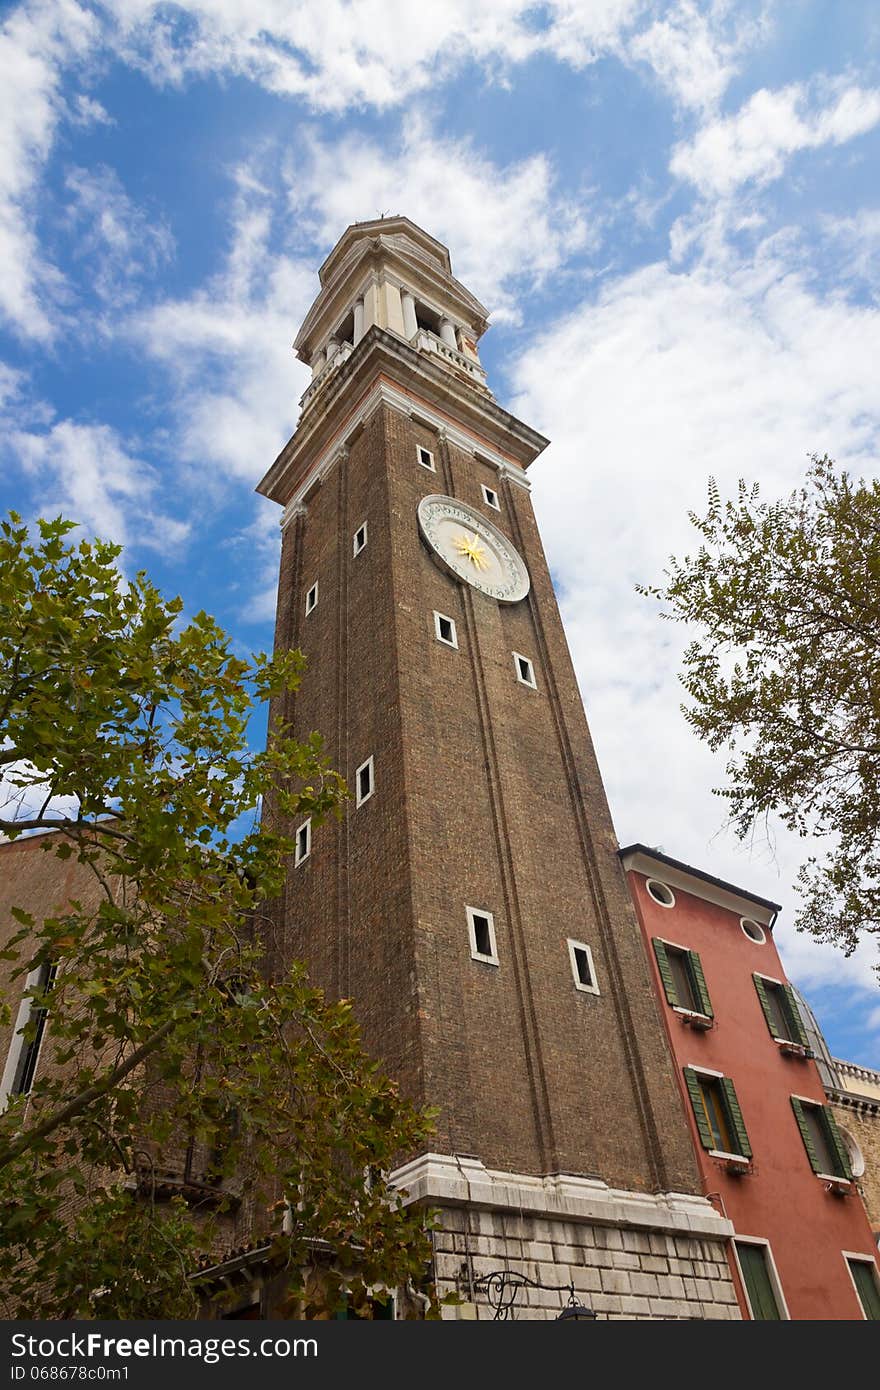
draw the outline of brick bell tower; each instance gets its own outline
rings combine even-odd
[[[457,1286],[478,1317],[492,1316],[478,1277],[503,1265],[543,1284],[574,1281],[581,1297],[609,1315],[666,1316],[736,1316],[722,1245],[729,1226],[701,1196],[688,1132],[529,493],[528,469],[548,441],[495,402],[477,353],[487,311],[452,274],[448,249],[403,216],[350,225],[319,271],[320,289],[293,346],[313,372],[296,430],[257,489],[285,509],[275,645],[302,647],[310,663],[300,691],[283,712],[300,736],[317,729],[353,793],[341,824],[299,825],[281,910],[281,949],[308,962],[313,980],[334,996],[353,998],[366,1044],[413,1099],[440,1107],[432,1154],[413,1155],[399,1176],[413,1198],[444,1209],[436,1244],[436,1274],[442,1288]],[[560,1295],[525,1287],[516,1315],[555,1316]],[[672,1309],[683,1280],[670,1273],[673,1258],[697,1280],[691,1312]]]

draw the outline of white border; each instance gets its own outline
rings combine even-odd
[[[318,602],[318,581],[315,582],[306,593],[305,604],[305,616],[309,616],[317,606]]]
[[[0,1114],[7,1108],[15,1075],[24,1046],[22,1031],[27,1025],[33,1011],[34,999],[27,996],[27,991],[38,985],[42,967],[38,966],[27,975],[24,986],[24,992],[19,1007],[0,1084]],[[46,1033],[44,1028],[34,1065],[33,1078],[35,1082]]]
[[[497,491],[489,488],[484,484],[481,483],[481,490],[483,495],[483,499],[486,505],[499,512],[501,511],[500,500]],[[490,499],[494,497],[494,502]]]
[[[654,877],[647,877],[645,881],[646,891],[653,902],[665,909],[672,909],[675,905],[676,901],[675,894],[668,884]],[[672,902],[664,902],[654,896],[651,890],[651,884],[656,884],[670,894]],[[689,949],[687,948],[679,947],[678,949]]]
[[[486,909],[473,907],[466,905],[465,909],[467,918],[471,958],[482,963],[491,964],[497,967],[499,963],[494,925],[494,915]],[[474,922],[474,916],[479,916],[487,919],[491,950],[491,955],[487,956],[477,951],[476,932]]]
[[[457,627],[454,619],[435,610],[433,612],[435,636],[436,640],[448,647],[458,650],[457,631]],[[452,638],[449,640],[442,636],[440,629],[441,620],[447,622],[451,625],[452,633]]]
[[[311,851],[311,818],[309,818],[299,826],[295,834],[294,866],[297,867],[303,863],[310,855]],[[305,841],[306,847],[303,853],[300,852],[300,835],[304,828],[306,831]]]
[[[843,1251],[841,1252],[856,1295],[858,1305],[862,1313],[863,1320],[869,1320],[865,1311],[859,1291],[852,1274],[850,1263],[851,1259],[871,1266],[877,1292],[880,1297],[880,1273],[877,1262],[876,1257],[867,1255],[862,1252]]]
[[[866,1167],[864,1155],[854,1135],[843,1123],[836,1119],[837,1127],[847,1149],[854,1181],[864,1176]],[[858,1157],[854,1158],[853,1149]]]
[[[767,1262],[767,1270],[772,1289],[782,1320],[792,1320],[787,1304],[769,1241],[765,1238],[742,1235],[737,1231],[731,1241],[737,1271],[751,1321],[765,1320],[755,1318],[748,1292],[748,1288],[739,1259],[736,1243],[764,1246]]]
[[[373,794],[375,790],[374,759],[372,754],[356,769],[355,776],[356,802],[356,807],[363,805]],[[365,768],[369,768],[370,780],[370,790],[362,796],[360,792],[360,774]]]
[[[353,559],[357,557],[367,545],[368,537],[368,524],[366,520],[356,530],[353,535],[352,544]],[[358,546],[358,537],[363,531],[363,542]]]
[[[512,654],[514,661],[516,675],[518,682],[531,689],[536,690],[538,689],[535,677],[535,669],[533,661],[529,658],[513,650]],[[525,679],[521,673],[520,662],[526,662],[532,680]]]
[[[416,445],[416,455],[417,463],[426,470],[436,473],[436,466],[434,453],[425,446]],[[424,462],[422,458],[423,453],[428,455],[429,463]]]
[[[762,945],[766,944],[766,932],[763,926],[755,918],[742,917],[740,920],[740,926],[743,933],[752,944],[758,945]],[[757,927],[761,934],[760,939],[754,937],[747,932],[744,923],[748,922],[753,926]]]
[[[567,941],[574,984],[576,989],[581,992],[586,992],[597,996],[600,995],[591,948],[586,943],[569,938]],[[575,950],[583,950],[586,954],[590,977],[593,983],[589,985],[583,984],[579,977],[575,955]]]

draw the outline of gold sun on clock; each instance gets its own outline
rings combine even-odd
[[[470,536],[464,534],[455,537],[454,542],[456,548],[459,553],[471,561],[478,571],[483,571],[489,569],[490,563],[485,550],[481,547],[478,536]]]
[[[436,562],[444,569],[486,595],[504,603],[516,603],[527,595],[530,585],[528,571],[514,546],[497,526],[473,507],[449,496],[431,495],[422,499],[417,508],[418,523],[423,538]]]

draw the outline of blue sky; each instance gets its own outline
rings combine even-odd
[[[690,544],[686,510],[701,508],[710,473],[727,489],[745,475],[774,494],[796,485],[810,452],[828,452],[856,472],[874,473],[880,417],[880,201],[880,10],[851,0],[549,0],[420,0],[196,0],[190,3],[31,1],[4,9],[0,34],[0,502],[30,515],[61,511],[126,546],[126,564],[216,615],[244,648],[269,646],[278,553],[278,515],[252,489],[292,430],[308,375],[289,346],[317,287],[316,268],[349,222],[402,211],[450,245],[455,272],[493,312],[481,350],[497,397],[554,441],[533,469],[534,497],[621,842],[641,840],[786,904],[776,933],[791,977],[809,993],[837,1055],[880,1066],[880,1008],[872,945],[847,958],[792,931],[793,881],[805,846],[779,831],[746,848],[726,832],[713,787],[723,767],[685,728],[676,676],[683,638],[633,592]]]

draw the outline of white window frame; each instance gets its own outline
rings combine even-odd
[[[497,511],[501,511],[499,495],[495,489],[488,488],[485,484],[480,484],[484,502],[490,507]]]
[[[880,1295],[880,1271],[876,1258],[861,1252],[844,1251],[841,1253],[845,1261],[846,1268],[852,1284],[863,1320],[867,1320],[867,1315],[857,1286],[850,1267],[850,1261],[856,1261],[871,1266],[876,1288]]]
[[[298,867],[310,856],[311,850],[311,817],[310,817],[298,827],[295,836],[294,866]],[[300,837],[303,831],[305,831],[305,848],[302,852],[300,847],[301,841]]]
[[[758,945],[762,945],[766,944],[766,931],[763,925],[755,919],[743,917],[739,920],[742,932],[752,944]],[[752,936],[746,930],[745,923],[748,922],[760,932],[760,939]]]
[[[357,528],[353,536],[352,549],[353,557],[357,557],[367,545],[368,537],[368,524],[366,520]],[[362,541],[358,544],[358,537],[363,535]]]
[[[39,984],[42,966],[38,966],[27,975],[24,987],[24,993],[20,1003],[0,1084],[0,1114],[6,1109],[10,1099],[13,1083],[25,1044],[22,1034],[30,1019],[35,1000],[26,993]],[[33,1076],[35,1082],[47,1032],[44,1028],[34,1066]]]
[[[653,877],[646,878],[646,891],[653,902],[665,909],[670,910],[675,907],[676,900],[675,894],[668,884],[660,880]],[[670,894],[671,902],[664,902],[654,896],[651,890],[652,883],[663,889]],[[690,949],[683,947],[676,947],[681,950]]]
[[[535,676],[535,669],[534,664],[531,659],[518,652],[514,651],[512,653],[517,681],[530,689],[537,690],[537,682]],[[522,674],[520,662],[526,663],[531,679],[526,679]]]
[[[737,1243],[763,1246],[766,1254],[768,1275],[780,1314],[781,1320],[791,1320],[791,1317],[769,1241],[765,1238],[742,1235],[737,1231],[731,1239],[736,1266],[744,1296],[751,1318],[755,1320],[743,1271],[739,1259]]]
[[[305,602],[305,615],[308,616],[314,611],[318,603],[318,593],[319,585],[317,580],[307,592]]]
[[[576,990],[598,996],[600,992],[598,985],[591,947],[584,942],[568,938],[567,942],[573,979]],[[577,949],[585,952],[590,976],[592,984],[588,985],[580,982],[575,953]]]
[[[458,650],[457,631],[455,620],[446,615],[434,610],[433,614],[435,635],[436,640],[449,647]],[[443,636],[441,632],[441,622],[448,622],[451,626],[451,640]]]
[[[371,754],[357,769],[355,773],[356,807],[360,807],[373,795],[375,788],[374,757]],[[369,791],[362,795],[360,788],[360,782],[361,774],[365,769],[369,769]]]
[[[469,935],[470,952],[471,958],[485,964],[490,964],[497,967],[499,964],[493,914],[487,910],[466,905],[466,913]],[[477,946],[476,930],[474,920],[477,916],[487,919],[491,952],[488,956],[478,951]]]
[[[418,464],[429,471],[436,472],[436,465],[433,452],[426,447],[419,445],[417,448],[417,460]],[[426,463],[421,455],[426,454],[429,461]]]

